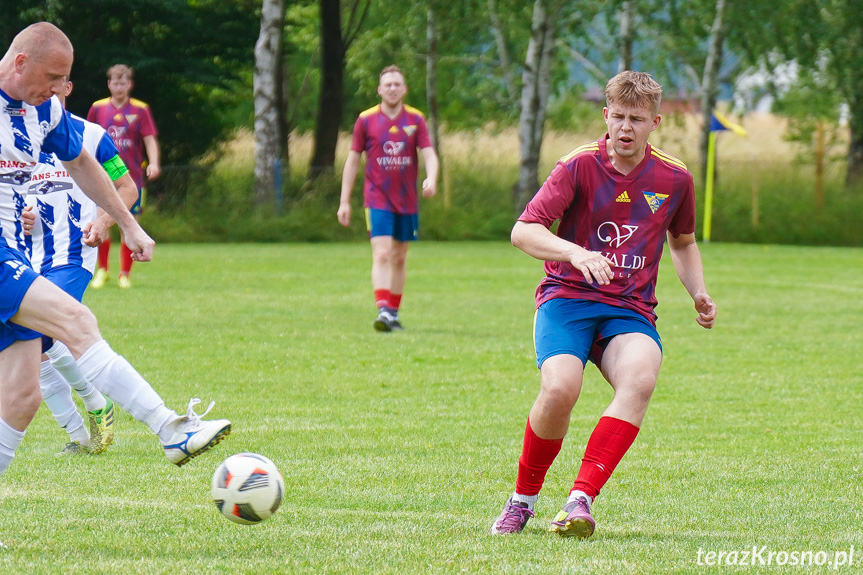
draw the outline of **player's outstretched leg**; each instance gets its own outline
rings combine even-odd
[[[100,340],[89,348],[77,361],[85,376],[102,394],[112,398],[114,402],[140,422],[146,425],[159,436],[166,456],[173,464],[182,465],[198,455],[207,451],[222,440],[230,433],[231,423],[225,419],[206,421],[200,419],[213,407],[214,401],[204,414],[196,415],[192,407],[201,401],[192,398],[184,416],[180,416],[175,412],[167,408],[159,395],[122,356],[116,354],[104,340]]]
[[[595,527],[595,521],[590,512],[591,501],[589,497],[583,494],[572,493],[567,502],[552,522],[549,531],[564,536],[574,536],[578,538],[588,538],[593,534]]]

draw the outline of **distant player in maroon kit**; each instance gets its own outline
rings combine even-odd
[[[131,210],[136,217],[141,213],[141,192],[144,186],[143,154],[146,150],[147,159],[146,176],[148,180],[156,180],[161,173],[160,162],[160,152],[157,137],[157,130],[149,106],[145,103],[130,96],[133,85],[133,69],[123,64],[117,64],[107,70],[108,87],[112,97],[96,101],[88,112],[87,120],[101,125],[111,137],[138,188],[139,198]],[[111,241],[110,238],[99,246],[97,271],[91,283],[92,288],[102,288],[108,279],[108,260]],[[122,288],[131,288],[131,282],[129,277],[132,265],[131,251],[121,241],[120,273],[117,284]]]
[[[355,124],[352,144],[343,172],[340,201],[337,216],[342,225],[349,226],[351,215],[351,193],[359,168],[361,153],[366,152],[364,204],[373,257],[371,277],[378,313],[374,326],[377,331],[386,332],[401,330],[398,314],[406,278],[406,260],[409,242],[418,240],[418,196],[417,192],[418,162],[417,148],[422,153],[426,174],[422,184],[423,197],[433,197],[437,190],[438,159],[431,142],[423,114],[418,110],[404,104],[403,99],[407,91],[404,76],[398,67],[390,66],[381,71],[378,93],[381,97],[381,104],[362,112]]]
[[[676,273],[694,302],[697,323],[708,330],[714,326],[717,309],[706,290],[700,254],[695,242],[695,210],[693,178],[681,161],[649,145],[648,136],[660,124],[661,87],[647,74],[627,70],[610,79],[605,90],[607,105],[602,111],[609,132],[597,141],[583,146],[562,158],[512,229],[512,243],[529,255],[545,261],[546,274],[536,291],[537,307],[534,332],[537,364],[541,371],[541,390],[529,413],[514,492],[490,530],[495,534],[519,533],[528,522],[547,472],[560,450],[569,425],[570,414],[580,394],[586,362],[593,361],[614,390],[614,396],[589,438],[579,472],[566,502],[551,524],[550,530],[564,536],[589,537],[596,527],[589,508],[637,436],[657,379],[663,352],[655,321],[655,286],[664,243],[667,239]],[[559,220],[556,236],[548,229]]]

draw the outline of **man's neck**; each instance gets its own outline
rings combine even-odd
[[[400,101],[396,106],[390,106],[383,102],[382,102],[380,106],[381,110],[385,115],[391,119],[395,119],[401,112],[403,108],[403,102]]]
[[[110,100],[113,106],[118,109],[122,108],[130,100],[130,96],[126,96],[122,98],[112,96]]]
[[[606,141],[606,149],[609,160],[614,168],[623,175],[627,175],[641,163],[645,156],[647,146],[634,156],[628,157],[620,157],[614,150],[610,139]]]

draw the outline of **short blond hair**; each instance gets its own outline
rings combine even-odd
[[[607,84],[604,93],[607,105],[618,104],[630,107],[650,107],[655,115],[659,113],[662,91],[661,86],[654,80],[650,74],[634,71],[624,71],[611,78]]]
[[[392,73],[397,73],[401,75],[403,79],[406,78],[404,74],[398,66],[394,65],[389,65],[382,70],[379,76],[381,79],[385,74]]]
[[[110,67],[107,71],[107,76],[108,80],[120,79],[127,77],[130,81],[133,80],[133,76],[134,72],[132,68],[124,64],[117,64]]]

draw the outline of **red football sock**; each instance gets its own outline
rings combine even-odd
[[[380,309],[389,305],[390,295],[391,297],[390,291],[386,289],[374,289],[374,295],[376,307]]]
[[[133,261],[131,256],[132,252],[126,245],[127,244],[121,242],[121,255],[120,259],[121,271],[120,270],[121,275],[128,275],[131,269]]]
[[[579,472],[571,491],[580,490],[592,498],[596,497],[636,438],[639,428],[628,422],[611,417],[606,416],[601,417],[588,442]]]
[[[108,268],[108,261],[111,242],[110,237],[103,242],[103,243],[99,245],[98,250],[98,254],[97,258],[98,262],[98,267],[107,270]]]
[[[561,449],[563,438],[557,439],[542,439],[535,434],[531,427],[529,418],[525,430],[522,454],[519,461],[515,492],[519,494],[529,496],[538,494],[542,487],[548,470]]]
[[[402,294],[398,294],[390,293],[388,307],[396,311],[398,311],[402,297]]]

